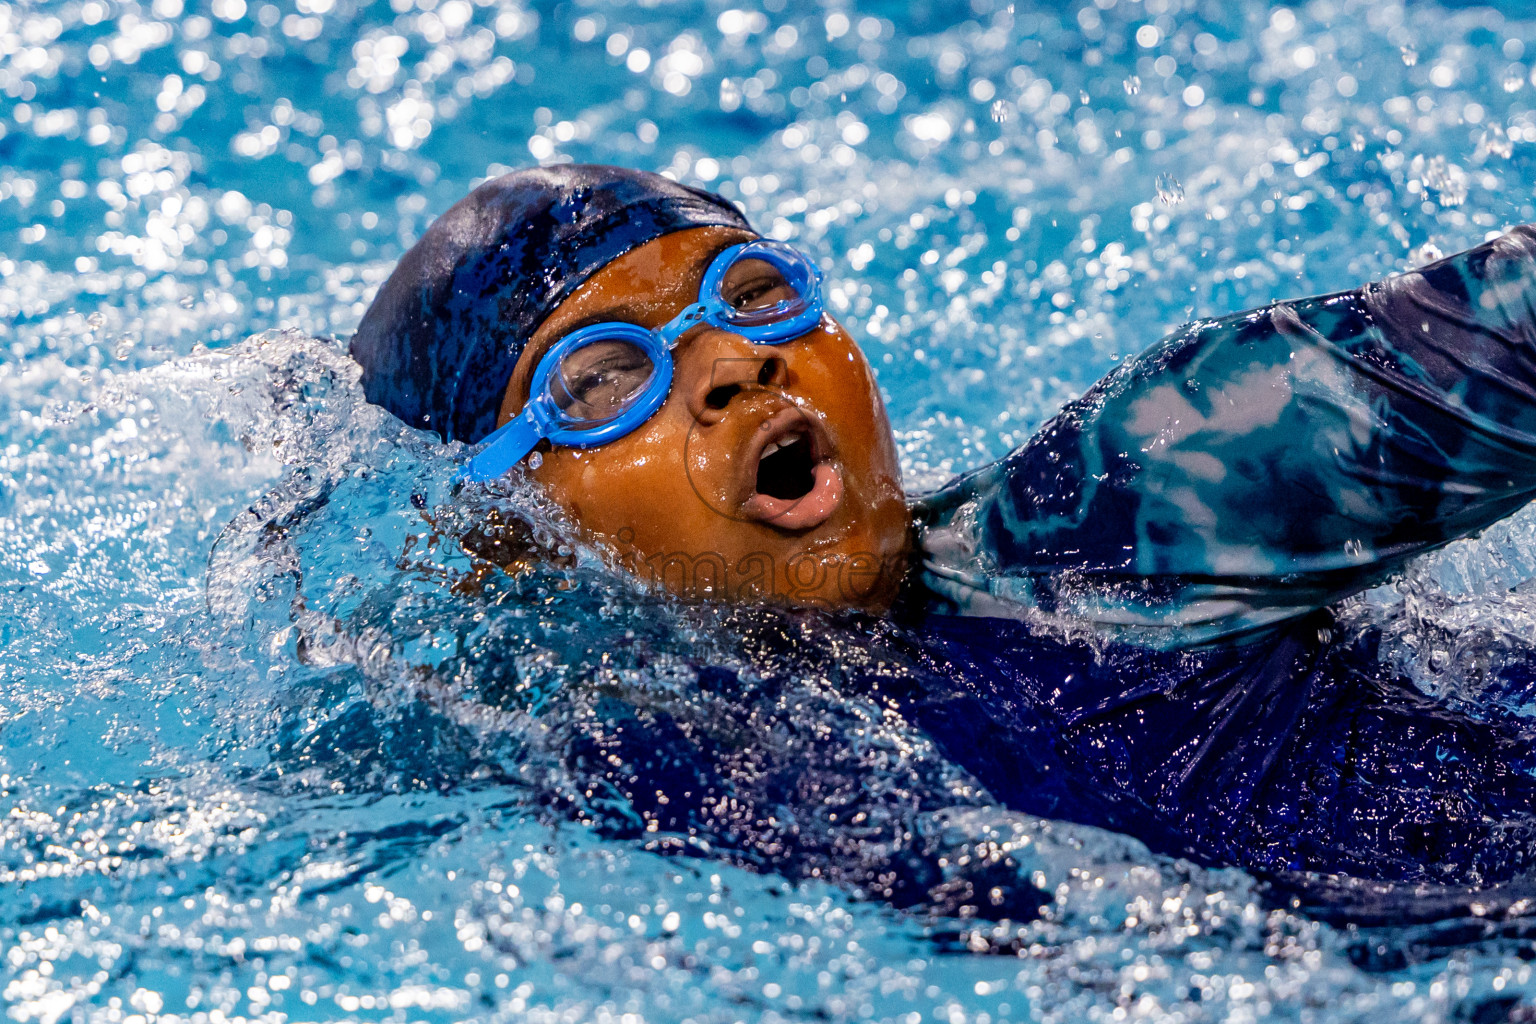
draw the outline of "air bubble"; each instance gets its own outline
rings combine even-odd
[[[1181,203],[1185,197],[1184,185],[1172,174],[1164,173],[1158,175],[1154,181],[1158,199],[1165,204],[1171,206]]]
[[[528,467],[535,470],[541,467],[543,462],[543,456],[541,452],[535,451],[528,455],[526,462]]]
[[[1418,60],[1419,55],[1417,50],[1413,46],[1405,44],[1401,48],[1401,58],[1404,64],[1409,67],[1415,66]]]
[[[1125,91],[1127,95],[1134,96],[1138,94],[1141,88],[1141,81],[1138,75],[1131,75],[1124,80],[1123,85]]]

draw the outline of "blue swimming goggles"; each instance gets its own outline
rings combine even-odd
[[[707,323],[758,344],[781,344],[805,334],[820,322],[823,310],[820,272],[811,259],[786,243],[760,239],[727,248],[712,260],[703,277],[698,300],[657,330],[622,322],[604,322],[583,327],[559,339],[541,358],[532,377],[529,400],[520,415],[490,434],[462,474],[463,479],[480,482],[497,479],[528,455],[542,439],[572,447],[595,447],[631,433],[653,415],[667,399],[673,380],[672,350],[689,330]]]

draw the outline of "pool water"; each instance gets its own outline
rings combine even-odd
[[[1536,1004],[1530,925],[1469,915],[1387,925],[1295,910],[1248,875],[1159,858],[1128,838],[1001,810],[911,727],[838,686],[840,665],[886,657],[883,636],[851,621],[672,604],[610,575],[566,542],[534,496],[514,489],[456,506],[447,488],[461,450],[410,430],[364,402],[343,346],[379,282],[432,218],[484,177],[536,161],[606,161],[662,170],[740,201],[761,230],[812,250],[827,268],[829,297],[878,368],[913,491],[1003,454],[1110,367],[1185,320],[1351,285],[1458,250],[1536,214],[1536,24],[1522,4],[1100,0],[1071,4],[618,2],[61,0],[0,7],[0,661],[0,997],[15,1021],[452,1020],[670,1021],[1507,1020]],[[1431,694],[1476,709],[1501,658],[1526,648],[1536,622],[1536,519],[1529,512],[1414,564],[1401,580],[1352,602],[1348,615],[1386,628],[1385,652]],[[622,704],[722,752],[729,792],[755,814],[789,766],[816,816],[786,823],[720,810],[715,830],[647,833],[632,800],[582,757],[592,721]],[[859,871],[919,853],[955,872],[983,862],[1000,893],[1045,894],[1036,917],[979,921],[936,899],[858,899]],[[495,508],[516,511],[551,558],[515,574],[480,573],[454,538]],[[736,688],[693,667],[729,668]]]

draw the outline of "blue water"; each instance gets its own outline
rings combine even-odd
[[[454,538],[481,510],[446,504],[453,454],[364,403],[342,348],[374,289],[429,220],[485,176],[537,160],[605,160],[665,171],[739,199],[761,230],[805,244],[826,265],[831,299],[878,367],[913,490],[1003,453],[1122,357],[1186,319],[1349,285],[1462,248],[1536,214],[1536,25],[1523,8],[1330,0],[1285,9],[1255,2],[923,3],[599,3],[73,0],[0,6],[0,828],[0,998],[16,1021],[449,1020],[689,1021],[1498,1020],[1536,996],[1523,929],[1466,921],[1363,929],[1278,908],[1248,876],[1158,858],[1125,838],[1000,810],[904,723],[837,689],[836,660],[869,656],[864,636],[838,623],[672,605],[607,574],[582,552],[519,573],[479,577]],[[636,835],[632,811],[565,757],[602,701],[614,695],[767,757],[811,763],[832,808],[878,804],[875,818],[802,822],[805,847],[776,866],[715,835]],[[1536,629],[1536,517],[1529,513],[1413,565],[1403,579],[1354,603],[1354,614],[1392,622],[1387,650],[1428,692],[1475,705],[1482,669],[1506,641]],[[956,864],[1007,854],[1006,871],[1053,896],[1041,920],[984,922],[853,898],[836,873],[918,837]],[[793,682],[770,698],[703,688],[689,666],[704,661]],[[502,495],[556,552],[565,544],[532,495]]]

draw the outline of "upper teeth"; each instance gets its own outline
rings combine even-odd
[[[802,440],[802,435],[797,434],[793,434],[771,443],[764,448],[761,458],[765,458],[771,455],[777,451],[790,446]]]

